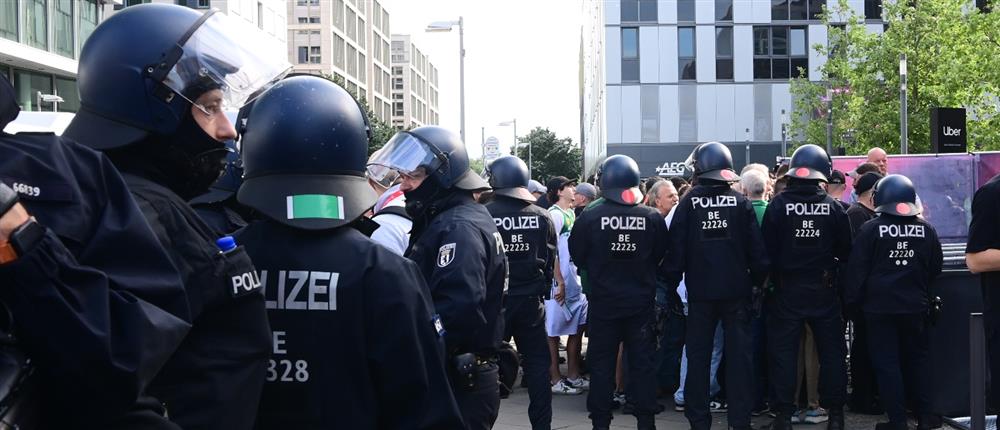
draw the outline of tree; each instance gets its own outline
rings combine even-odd
[[[964,0],[916,0],[883,2],[886,29],[883,34],[875,34],[866,29],[862,18],[850,12],[845,0],[825,12],[822,19],[828,26],[829,43],[825,46],[817,45],[813,49],[829,59],[821,68],[823,82],[812,82],[804,77],[793,80],[791,90],[795,103],[791,127],[793,139],[825,146],[828,106],[832,102],[833,118],[833,146],[844,146],[850,154],[860,154],[876,145],[892,152],[900,152],[899,58],[901,53],[906,53],[908,66],[908,140],[910,153],[928,152],[930,148],[930,112],[932,107],[966,107],[968,115],[968,140],[971,150],[1000,150],[1000,42],[1000,16],[996,13],[981,13]],[[831,22],[847,23],[844,27],[830,26]]]
[[[531,145],[531,169],[533,178],[541,181],[556,176],[563,176],[571,178],[579,176],[582,153],[579,147],[573,143],[572,138],[557,138],[555,133],[546,128],[536,127],[525,136],[518,137],[519,146],[517,156],[526,162],[528,161],[528,149]]]
[[[358,94],[351,93],[351,96],[355,98],[363,109],[368,119],[372,134],[369,140],[368,153],[369,156],[386,144],[390,138],[399,130],[391,125],[384,122],[371,110],[366,99],[358,99]],[[324,73],[323,77],[346,89],[343,78],[338,76],[332,76]]]

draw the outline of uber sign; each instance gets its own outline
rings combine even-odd
[[[967,138],[966,113],[964,108],[932,108],[931,115],[931,148],[934,153],[963,153],[967,152]]]

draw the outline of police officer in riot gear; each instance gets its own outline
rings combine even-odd
[[[81,53],[78,83],[82,107],[63,134],[106,153],[120,172],[174,266],[181,271],[193,326],[182,344],[154,381],[148,391],[165,403],[170,419],[185,429],[250,429],[253,425],[272,342],[262,295],[249,258],[242,247],[224,250],[215,243],[220,236],[193,211],[186,201],[206,191],[222,172],[226,153],[223,142],[237,136],[223,109],[241,107],[249,95],[281,77],[289,64],[266,60],[258,52],[268,52],[268,41],[215,11],[202,12],[176,5],[149,4],[126,8],[102,23],[88,39]],[[142,34],[142,43],[135,43],[135,34]]]
[[[587,272],[590,284],[588,326],[589,337],[588,366],[591,371],[591,383],[587,401],[588,410],[595,429],[606,429],[610,426],[616,362],[619,344],[624,343],[629,369],[628,399],[633,403],[639,429],[655,429],[653,420],[658,406],[655,401],[654,337],[653,333],[656,269],[666,253],[667,230],[663,219],[655,209],[640,204],[642,196],[638,189],[640,178],[638,166],[634,160],[624,155],[615,155],[606,159],[600,167],[598,184],[604,196],[590,205],[574,223],[569,240],[570,255],[578,268]]]
[[[731,189],[730,184],[740,179],[733,169],[732,157],[728,148],[719,142],[708,142],[695,148],[687,162],[694,171],[694,186],[676,206],[670,230],[670,253],[662,268],[668,290],[675,290],[683,275],[688,290],[687,343],[688,371],[685,381],[685,414],[694,430],[710,429],[711,423],[709,404],[709,376],[714,335],[720,320],[724,331],[729,425],[735,429],[750,429],[750,414],[754,401],[751,323],[754,288],[763,283],[769,264],[752,204],[742,194]]]
[[[550,429],[552,416],[551,395],[548,372],[550,360],[545,323],[544,297],[551,286],[556,254],[556,233],[547,211],[533,204],[536,199],[527,189],[529,179],[527,167],[522,160],[514,156],[504,156],[492,162],[487,169],[489,183],[494,191],[494,200],[486,205],[501,235],[510,270],[508,291],[504,304],[505,338],[513,336],[519,353],[523,358],[522,364],[529,391],[529,416],[533,429]]]
[[[190,327],[187,302],[181,278],[139,210],[114,166],[103,155],[68,139],[49,133],[22,133],[11,135],[0,132],[0,253],[0,307],[4,307],[3,331],[15,336],[6,338],[1,356],[9,371],[17,346],[31,356],[33,374],[21,384],[5,379],[4,395],[16,388],[12,397],[5,397],[4,426],[19,427],[25,418],[39,420],[23,428],[178,429],[164,417],[160,401],[145,394],[145,388],[180,344]],[[0,74],[0,131],[20,113],[10,83]],[[10,413],[11,400],[27,401],[20,407],[30,413]],[[5,370],[5,378],[15,374]]]
[[[346,91],[324,78],[303,76],[285,79],[259,97],[248,119],[244,142],[246,178],[238,193],[239,200],[264,216],[236,234],[236,241],[245,245],[260,274],[273,334],[273,355],[268,365],[257,425],[261,429],[310,428],[381,428],[462,429],[461,417],[447,383],[441,342],[428,289],[416,265],[371,241],[363,232],[364,214],[377,198],[364,176],[369,130],[365,115]],[[290,111],[311,112],[309,118],[285,114]]]
[[[846,276],[846,305],[854,312],[862,313],[868,329],[868,344],[882,402],[890,422],[876,425],[877,430],[907,429],[905,394],[912,395],[914,412],[918,416],[918,430],[931,429],[929,390],[926,375],[928,370],[929,318],[934,318],[930,290],[933,279],[941,273],[943,259],[940,241],[934,228],[918,216],[921,211],[912,182],[903,175],[888,175],[876,184],[873,200],[879,216],[861,227],[855,240]]]
[[[827,153],[816,145],[807,144],[800,147],[793,153],[786,176],[789,180],[787,188],[770,202],[764,216],[762,229],[768,252],[773,262],[771,277],[776,286],[774,295],[768,298],[767,325],[768,346],[771,363],[769,372],[777,415],[772,425],[772,429],[791,429],[790,418],[795,409],[795,387],[799,346],[803,325],[808,323],[814,335],[820,363],[820,403],[829,413],[828,430],[842,430],[844,425],[843,407],[846,400],[846,353],[837,268],[846,263],[850,250],[850,226],[842,207],[819,186],[830,176],[832,162]]]
[[[406,198],[406,211],[413,219],[409,248],[405,255],[416,262],[428,283],[436,310],[442,320],[452,387],[467,429],[489,429],[497,419],[499,404],[497,352],[504,330],[501,309],[507,278],[507,262],[503,248],[503,241],[488,211],[473,200],[472,193],[489,189],[489,184],[470,169],[464,144],[455,133],[437,126],[425,126],[398,133],[369,159],[368,175],[378,180],[391,170],[402,176],[401,186]]]

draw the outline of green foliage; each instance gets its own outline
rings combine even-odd
[[[372,135],[369,141],[368,155],[370,155],[382,147],[398,130],[390,124],[383,121],[371,110],[365,99],[358,99],[358,94],[350,94],[357,100],[364,110],[370,124]],[[321,76],[327,79],[346,89],[343,78],[325,74]]]
[[[833,89],[833,147],[845,146],[849,154],[861,154],[876,145],[892,153],[900,151],[899,57],[902,52],[907,55],[908,131],[910,153],[925,153],[930,151],[930,112],[932,107],[963,107],[967,109],[969,150],[1000,150],[1000,13],[982,14],[966,0],[911,0],[907,2],[883,2],[887,26],[882,35],[867,32],[862,18],[850,13],[846,1],[841,0],[838,6],[823,15],[825,24],[846,22],[846,28],[828,27],[829,45],[814,45],[817,52],[830,58],[821,69],[823,82],[811,82],[805,77],[792,80],[791,90],[795,103],[791,126],[791,138],[800,142],[825,146],[828,104],[825,100],[828,87]]]
[[[527,163],[529,159],[528,155],[529,143],[531,147],[531,164],[532,178],[542,182],[554,176],[564,176],[570,178],[578,177],[581,170],[582,152],[580,148],[574,144],[571,138],[557,138],[556,134],[547,128],[536,127],[526,135],[518,137],[518,151],[517,156]]]

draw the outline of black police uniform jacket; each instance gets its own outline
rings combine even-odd
[[[271,347],[271,334],[268,324],[262,292],[251,262],[242,245],[224,254],[214,244],[219,235],[203,221],[188,204],[172,191],[148,179],[125,172],[123,176],[144,215],[174,264],[181,272],[187,294],[193,326],[180,347],[151,385],[150,392],[165,403],[170,419],[186,429],[249,429],[253,426]]]
[[[257,425],[261,429],[462,429],[461,417],[449,387],[443,359],[443,344],[433,318],[433,304],[422,276],[414,263],[385,249],[350,226],[321,232],[298,230],[269,220],[255,221],[237,234],[236,240],[246,246],[260,275],[273,334],[273,354],[268,365]]]
[[[588,298],[591,314],[606,317],[624,317],[652,309],[655,299],[656,271],[667,250],[667,229],[664,219],[655,209],[642,205],[628,206],[600,198],[589,206],[574,223],[569,239],[569,251],[572,259],[579,269],[586,271],[590,288]]]
[[[53,134],[27,133],[11,135],[0,133],[0,179],[19,192],[21,204],[48,230],[44,238],[17,261],[0,266],[0,299],[13,315],[15,334],[36,365],[42,394],[43,428],[111,428],[116,417],[134,428],[177,428],[160,417],[162,409],[157,401],[144,396],[137,405],[137,398],[178,346],[190,327],[188,306],[180,276],[143,217],[114,166],[101,154]]]
[[[447,353],[473,353],[485,356],[494,356],[503,336],[504,324],[501,316],[502,299],[507,283],[507,262],[503,249],[503,242],[488,211],[481,205],[473,201],[471,195],[460,192],[431,203],[425,214],[415,217],[408,250],[405,255],[416,263],[427,282],[435,308],[444,325]]]
[[[925,312],[928,308],[931,283],[942,271],[943,258],[940,240],[933,226],[918,217],[902,217],[889,214],[883,214],[863,225],[855,239],[846,276],[845,289],[845,302],[854,307],[860,304],[864,313],[887,314],[908,314]]]
[[[687,288],[689,301],[734,300],[751,298],[753,285],[759,285],[766,276],[770,264],[752,204],[748,199],[725,184],[703,185],[694,186],[677,204],[671,226],[669,254],[663,264],[663,274],[669,290],[675,290],[683,274]]]
[[[832,295],[830,301],[816,293],[826,291],[839,293],[838,268],[846,263],[850,252],[851,238],[850,225],[841,205],[828,195],[816,183],[792,183],[781,193],[771,200],[764,215],[762,230],[769,254],[773,262],[773,280],[778,284],[776,296],[784,305],[792,309],[839,303],[839,294]]]
[[[246,227],[247,223],[240,214],[228,206],[227,200],[222,202],[200,203],[191,203],[192,207],[201,218],[208,225],[219,235],[229,235],[244,227]]]
[[[520,200],[504,196],[496,196],[494,200],[484,206],[492,216],[497,229],[503,240],[503,247],[508,260],[509,269],[508,296],[540,296],[547,295],[552,281],[557,242],[554,225],[547,211],[536,205]]]

